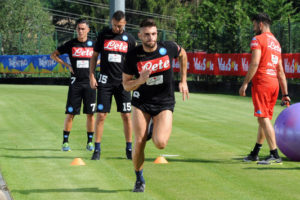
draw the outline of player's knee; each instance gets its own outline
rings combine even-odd
[[[167,141],[166,141],[160,140],[162,141],[154,141],[155,146],[159,149],[164,149],[167,145]]]
[[[123,121],[128,122],[130,122],[131,118],[131,117],[130,113],[122,113],[121,116],[123,120]]]

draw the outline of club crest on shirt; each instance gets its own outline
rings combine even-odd
[[[163,47],[159,49],[159,53],[162,55],[166,55],[167,51],[165,47],[164,49]]]
[[[122,38],[125,42],[126,41],[128,40],[128,36],[127,35],[123,35]]]
[[[93,42],[92,41],[88,41],[87,44],[87,46],[92,46],[93,44]]]

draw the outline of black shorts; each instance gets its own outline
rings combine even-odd
[[[68,114],[76,115],[80,114],[81,104],[82,100],[84,105],[83,109],[83,113],[88,114],[92,114],[95,112],[96,108],[96,90],[92,89],[90,86],[89,82],[72,82],[69,87],[68,96],[65,113]]]
[[[144,112],[145,112],[151,115],[152,117],[157,115],[161,112],[165,110],[169,110],[173,112],[174,110],[174,108],[175,104],[158,105],[142,103],[135,101],[131,103],[133,104],[132,105],[136,107]]]
[[[123,86],[122,84],[115,86],[117,85],[109,84],[104,84],[98,83],[97,104],[97,112],[105,113],[109,113],[111,109],[112,97],[113,96],[114,96],[117,106],[117,112],[126,113],[130,113],[131,111],[131,93],[124,90]]]

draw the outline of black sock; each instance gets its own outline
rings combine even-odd
[[[92,142],[93,138],[93,136],[94,132],[87,132],[87,143],[88,143]]]
[[[261,148],[262,148],[262,144],[260,144],[256,143],[254,148],[252,152],[250,153],[253,155],[258,155]]]
[[[101,143],[99,143],[95,142],[95,151],[99,151],[100,153],[101,149]]]
[[[63,143],[70,142],[68,141],[69,137],[70,131],[63,131]]]
[[[279,158],[278,152],[277,148],[275,149],[270,151],[270,155],[271,153],[276,159]]]
[[[136,175],[136,179],[137,181],[141,181],[141,182],[145,183],[145,181],[143,175],[143,169],[139,171],[135,171]]]
[[[126,142],[126,149],[132,149],[132,142]]]

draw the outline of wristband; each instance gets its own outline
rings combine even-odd
[[[289,95],[287,94],[285,95],[282,96],[284,97],[289,97]]]

